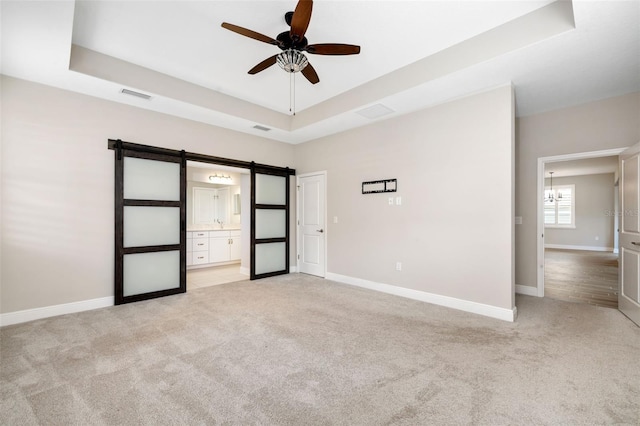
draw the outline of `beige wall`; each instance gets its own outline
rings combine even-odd
[[[545,244],[605,248],[614,248],[614,222],[615,216],[614,193],[617,189],[614,185],[614,173],[553,178],[554,185],[575,185],[575,228],[545,228]],[[549,179],[546,179],[546,185],[549,186]]]
[[[232,131],[7,77],[2,77],[2,271],[0,312],[4,313],[105,297],[113,295],[114,170],[113,151],[107,150],[107,138],[118,138],[128,141],[247,161],[293,167],[294,146]]]
[[[537,200],[537,159],[543,157],[604,150],[631,146],[640,141],[640,93],[634,93],[561,110],[516,119],[516,216],[521,216],[524,222],[516,227],[516,284],[536,287],[537,265],[537,232],[536,228]]]
[[[437,294],[509,309],[513,308],[512,269],[512,215],[513,119],[511,86],[501,88],[439,106],[296,146],[296,166],[298,173],[327,170],[328,254],[328,271],[335,274]],[[361,182],[386,178],[398,178],[398,192],[390,195],[403,197],[401,206],[388,206],[388,194],[361,194]],[[402,262],[402,272],[395,271],[396,261]],[[333,223],[333,216],[338,216],[338,224]]]

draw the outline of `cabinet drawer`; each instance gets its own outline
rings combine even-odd
[[[204,264],[209,263],[209,255],[208,251],[194,251],[192,254],[193,258],[192,263],[193,265]]]
[[[209,236],[209,232],[205,231],[194,231],[193,230],[192,235],[194,239],[199,238],[208,238]]]
[[[194,238],[192,241],[192,250],[193,252],[200,251],[208,251],[209,247],[209,239],[207,238]]]
[[[230,231],[230,237],[240,237],[242,233],[241,230],[234,230]]]

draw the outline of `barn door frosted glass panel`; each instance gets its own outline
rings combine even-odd
[[[286,236],[286,211],[284,210],[256,209],[256,239],[285,238]]]
[[[256,173],[256,204],[277,205],[286,205],[286,186],[287,178],[283,176],[278,176]]]
[[[129,254],[124,256],[123,275],[125,285],[123,287],[123,296],[125,297],[170,289],[177,289],[180,285],[180,252],[178,251],[155,252],[134,254]]]
[[[157,207],[135,206],[125,206],[124,211],[123,246],[126,248],[131,247],[171,245],[180,243],[180,207]]]
[[[129,157],[124,157],[124,195],[124,199],[150,200],[163,201],[180,201],[180,164],[171,162],[160,161]]]
[[[115,292],[116,304],[125,303],[184,292],[186,288],[186,238],[183,228],[185,220],[185,208],[186,162],[180,156],[179,152],[167,151],[163,153],[130,150],[125,147],[121,152],[116,147],[116,269]],[[150,151],[159,150],[151,147]]]
[[[254,176],[254,189],[253,217],[254,227],[253,231],[252,274],[252,279],[275,275],[288,273],[288,254],[289,248],[288,219],[289,197],[288,188],[289,180],[288,175],[282,175],[256,172]]]
[[[283,241],[278,243],[269,243],[256,245],[256,275],[268,274],[277,271],[282,271],[286,269],[286,245]]]

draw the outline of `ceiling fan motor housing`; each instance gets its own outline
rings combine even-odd
[[[302,50],[307,47],[308,41],[306,37],[304,37],[300,40],[295,40],[291,38],[290,32],[286,31],[279,34],[275,39],[279,42],[278,46],[283,50],[292,49]]]

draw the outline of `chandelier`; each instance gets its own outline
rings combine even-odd
[[[550,190],[547,198],[546,196],[544,200],[546,202],[552,203],[557,200],[558,201],[562,199],[562,194],[560,193],[557,194],[557,197],[554,196],[553,185],[553,173],[555,172],[549,172],[550,176]]]

